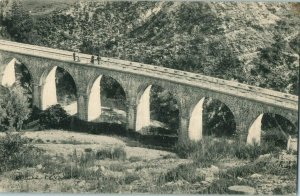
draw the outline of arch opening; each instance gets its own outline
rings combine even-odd
[[[190,140],[197,141],[201,140],[204,135],[208,136],[210,135],[218,137],[229,136],[233,136],[236,132],[236,125],[233,114],[227,106],[219,100],[210,98],[204,97],[197,103],[191,112],[191,115],[189,123],[188,134]]]
[[[91,86],[89,94],[88,109],[88,121],[99,122],[106,122],[122,124],[126,123],[126,94],[123,88],[118,81],[113,78],[105,75],[101,75],[96,78]]]
[[[161,86],[155,85],[149,85],[143,89],[141,94],[137,100],[136,129],[139,133],[147,135],[178,136],[179,120],[179,108],[178,103],[174,96],[167,90],[162,88]]]
[[[26,65],[14,58],[7,64],[4,70],[2,79],[1,84],[2,86],[6,87],[10,87],[14,85],[20,85],[24,91],[27,97],[30,104],[30,107],[32,107],[32,77],[30,72],[26,66]]]
[[[66,111],[69,115],[73,115],[77,114],[77,91],[74,79],[72,77],[66,70],[60,67],[56,66],[49,71],[50,72],[44,72],[42,79],[41,77],[42,82],[41,103],[41,109],[44,110],[54,105],[58,104],[62,106]]]
[[[297,130],[293,123],[286,118],[280,115],[272,113],[263,113],[258,116],[252,124],[248,130],[247,143],[253,145],[255,144],[269,146],[274,149],[274,148],[285,149],[290,147],[291,140],[296,140],[297,136]],[[294,145],[292,148],[298,149]]]

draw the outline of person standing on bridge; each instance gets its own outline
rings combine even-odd
[[[90,62],[93,64],[94,64],[94,55],[92,55],[91,58]]]
[[[76,55],[74,51],[73,54],[73,60],[76,61]]]
[[[99,53],[97,56],[97,60],[98,64],[100,64],[100,60],[101,60]]]

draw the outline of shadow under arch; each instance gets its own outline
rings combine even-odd
[[[18,79],[21,83],[24,82],[31,82],[32,84],[33,76],[29,68],[23,63],[15,58],[9,61],[9,62],[5,67],[2,73],[1,81],[1,85],[4,86],[12,86]]]
[[[71,115],[77,114],[77,87],[74,79],[68,71],[61,67],[57,66],[53,66],[53,67],[46,69],[43,73],[40,79],[41,93],[41,109],[44,110],[48,108],[53,105],[59,104],[64,107],[65,110]]]
[[[32,107],[32,90],[33,80],[33,76],[30,70],[26,65],[15,58],[13,58],[4,68],[1,79],[1,85],[5,87],[10,87],[16,84],[20,85],[24,90],[25,95],[26,93],[28,100],[29,98],[30,107]]]
[[[263,143],[268,142],[266,143],[271,143],[277,147],[284,148],[288,147],[287,146],[288,141],[291,137],[296,138],[298,133],[296,128],[294,124],[287,118],[279,114],[275,113],[262,113],[255,119],[251,125],[248,130],[247,140],[247,144],[251,144],[252,145],[256,144],[260,145]]]
[[[118,121],[118,123],[122,123],[126,118],[126,102],[127,96],[126,92],[120,82],[114,78],[108,75],[98,75],[89,81],[87,90],[88,100],[88,121],[96,121],[94,120],[102,121],[106,121],[110,120],[111,122]],[[113,118],[107,119],[104,118],[98,119],[104,111],[106,114],[106,118],[109,116]]]
[[[230,136],[234,135],[236,131],[236,127],[235,118],[233,113],[227,105],[219,100],[207,97],[203,97],[193,106],[190,112],[190,117],[189,122],[188,133],[189,139],[194,141],[198,141],[202,139],[203,135],[212,135],[220,137],[223,136]]]
[[[179,120],[181,112],[180,107],[180,99],[175,95],[168,89],[157,83],[152,83],[150,82],[139,85],[138,92],[136,102],[136,121],[135,130],[138,132],[147,132],[152,130],[143,130],[146,128],[152,127],[155,132],[150,134],[156,134],[157,131],[159,135],[160,134],[178,135],[178,130],[180,127],[180,120]]]

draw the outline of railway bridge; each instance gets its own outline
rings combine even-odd
[[[261,122],[263,113],[269,113],[278,114],[290,121],[298,129],[298,96],[283,93],[244,84],[233,81],[224,80],[193,73],[156,66],[109,58],[101,57],[100,65],[90,63],[90,55],[79,53],[81,61],[73,61],[73,52],[37,46],[2,40],[0,40],[0,81],[2,85],[7,86],[11,85],[15,82],[14,67],[16,62],[20,62],[25,65],[29,71],[32,78],[33,88],[33,104],[43,110],[52,105],[57,103],[55,83],[55,70],[59,67],[67,71],[73,78],[76,86],[77,94],[77,115],[80,120],[91,121],[96,118],[101,114],[100,91],[98,83],[103,75],[109,76],[115,79],[122,87],[126,96],[127,129],[139,131],[143,127],[148,126],[150,122],[150,110],[149,106],[150,92],[151,85],[157,85],[162,87],[172,93],[179,106],[179,140],[200,140],[202,137],[202,113],[204,98],[209,97],[219,100],[227,106],[233,114],[235,119],[237,132],[245,136],[245,140],[249,143],[255,141],[260,143]]]

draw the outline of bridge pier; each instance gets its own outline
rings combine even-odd
[[[180,115],[180,121],[178,133],[178,142],[182,144],[182,143],[186,143],[190,141],[189,137],[188,137],[189,121],[189,116],[184,115]]]
[[[79,93],[77,95],[77,116],[80,120],[87,121],[88,121],[88,95]]]
[[[136,99],[130,98],[129,99],[127,102],[127,114],[126,116],[127,120],[126,129],[129,130],[135,131],[136,129],[135,124],[136,126],[136,110],[137,108],[135,100]]]
[[[32,88],[33,86],[32,91],[32,102],[33,106],[38,107],[36,108],[42,109],[41,102],[41,91],[42,87],[37,83],[33,83]]]

